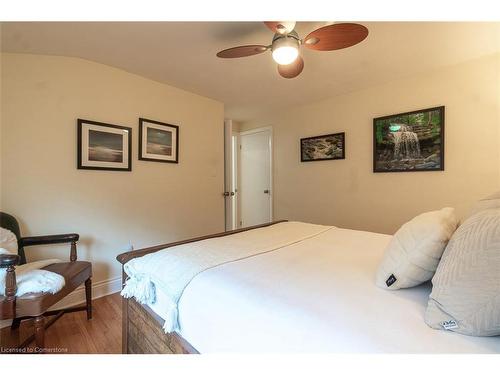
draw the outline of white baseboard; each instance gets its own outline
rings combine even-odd
[[[96,299],[111,294],[116,293],[121,291],[122,287],[122,279],[123,278],[119,277],[114,278],[93,283],[92,288],[92,299]],[[85,290],[83,285],[82,285],[68,295],[59,302],[50,308],[49,310],[52,310],[66,308],[77,305],[85,303]],[[0,320],[0,329],[11,325],[12,320]]]
[[[117,277],[111,279],[99,281],[92,284],[92,300],[102,297],[115,293],[120,292],[122,288],[122,277]],[[50,308],[50,310],[62,309],[81,304],[85,302],[85,290],[83,285],[82,285],[68,295],[59,302]]]

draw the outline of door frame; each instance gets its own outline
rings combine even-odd
[[[239,170],[238,166],[239,160],[239,132],[233,132],[231,138],[231,165],[232,169],[231,174],[231,190],[234,191],[234,195],[232,198],[231,227],[233,230],[239,228],[239,194]]]
[[[273,137],[273,127],[271,125],[248,130],[239,132],[237,140],[238,140],[238,156],[237,160],[235,173],[240,177],[240,166],[241,140],[241,136],[253,134],[263,132],[269,132],[269,157],[270,179],[270,187],[269,185],[270,192],[269,196],[270,202],[270,210],[269,214],[270,218],[270,222],[274,220],[274,186],[273,179],[274,181],[273,164]],[[241,218],[241,210],[238,210],[238,218],[237,222],[238,226]],[[242,204],[238,198],[238,205]],[[239,184],[238,187],[239,190]]]
[[[237,215],[237,176],[233,174],[237,171],[238,155],[237,149],[234,148],[236,142],[237,146],[239,132],[234,131],[233,122],[231,119],[224,119],[224,126],[223,136],[224,140],[224,176],[223,193],[222,193],[224,201],[224,223],[225,231],[237,229],[239,223]]]

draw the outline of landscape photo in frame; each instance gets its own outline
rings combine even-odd
[[[172,163],[178,163],[179,145],[179,128],[178,126],[162,122],[140,118],[139,121],[139,159],[149,161]]]
[[[304,138],[300,139],[300,145],[301,161],[304,162],[326,160],[345,159],[345,133],[333,133],[335,134],[330,134]]]
[[[437,107],[376,118],[373,121],[373,172],[402,172],[425,171],[444,171],[444,106]]]
[[[126,171],[131,171],[131,145],[132,129],[127,127],[88,120],[77,119],[77,169],[84,169]]]

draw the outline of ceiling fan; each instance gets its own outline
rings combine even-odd
[[[222,58],[237,58],[250,56],[260,54],[268,50],[272,50],[272,56],[274,60],[278,65],[278,71],[281,76],[285,78],[293,78],[299,75],[302,71],[304,67],[304,62],[299,51],[301,44],[309,49],[321,51],[328,51],[341,49],[349,47],[359,43],[365,39],[368,34],[368,30],[365,26],[354,23],[341,23],[333,24],[321,27],[311,32],[302,40],[294,29],[296,22],[290,21],[263,22],[275,34],[270,45],[248,45],[235,47],[223,50],[217,53],[217,57]]]

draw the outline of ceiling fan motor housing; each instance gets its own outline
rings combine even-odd
[[[272,48],[273,50],[279,47],[284,41],[289,41],[286,43],[289,43],[293,45],[298,47],[299,46],[301,41],[300,40],[299,36],[295,31],[291,31],[291,32],[283,34],[277,33],[274,36],[272,42]]]

